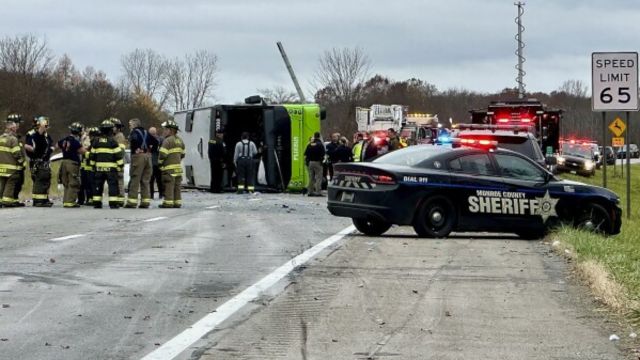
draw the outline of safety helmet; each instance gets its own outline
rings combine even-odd
[[[16,113],[13,113],[8,115],[6,121],[7,123],[12,122],[18,124],[22,121],[22,117],[21,115]]]
[[[78,122],[74,122],[68,127],[71,132],[75,134],[80,134],[83,130],[84,126],[80,123]]]
[[[114,124],[112,120],[113,119],[105,119],[107,120],[103,120],[100,125],[99,128],[101,130],[113,129],[114,128]]]
[[[110,120],[117,129],[122,129],[124,127],[122,123],[118,118],[112,117],[107,120]]]
[[[48,127],[50,122],[49,119],[49,117],[45,116],[39,116],[34,119],[34,125],[36,126],[40,126],[44,125],[44,126]]]
[[[90,136],[99,136],[101,133],[99,128],[97,127],[92,127],[88,129],[89,135]]]
[[[162,127],[172,129],[179,131],[179,127],[177,123],[175,121],[171,120],[167,120],[161,124]]]

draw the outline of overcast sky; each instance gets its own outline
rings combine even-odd
[[[137,48],[151,48],[170,57],[180,56],[198,49],[207,49],[216,53],[220,59],[215,100],[220,103],[233,103],[255,93],[256,89],[283,86],[294,90],[275,43],[282,41],[308,99],[312,97],[311,82],[321,51],[337,47],[361,47],[372,61],[372,71],[399,80],[415,77],[436,85],[439,90],[455,87],[484,92],[494,92],[506,87],[515,87],[515,7],[512,0],[177,0],[107,0],[103,1],[79,0],[1,0],[0,36],[29,33],[44,36],[56,55],[69,54],[77,68],[92,66],[107,73],[113,81],[120,77],[120,56]],[[594,51],[638,51],[640,47],[640,0],[532,0],[525,3],[524,26],[526,84],[528,91],[550,91],[558,88],[565,79],[579,79],[590,85],[590,54]]]

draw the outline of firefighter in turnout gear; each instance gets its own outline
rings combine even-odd
[[[162,124],[165,138],[160,149],[158,161],[161,167],[164,196],[163,203],[158,207],[165,208],[180,208],[182,204],[181,195],[181,190],[182,172],[181,161],[185,155],[185,146],[183,141],[177,135],[179,128],[175,121],[169,120]]]
[[[245,185],[247,191],[252,192],[255,190],[255,175],[253,159],[258,152],[255,143],[249,140],[249,134],[245,131],[241,136],[241,141],[235,144],[234,158],[234,162],[236,166],[236,171],[238,180],[237,193],[241,194],[245,189]]]
[[[84,194],[85,201],[84,205],[93,205],[93,198],[95,182],[93,168],[91,165],[90,152],[92,142],[101,134],[99,128],[95,127],[87,129],[88,136],[83,137],[82,144],[86,151],[82,159],[81,168],[81,181],[82,191]]]
[[[124,165],[124,151],[114,139],[113,134],[114,124],[109,118],[100,124],[100,130],[101,134],[92,142],[90,154],[90,164],[92,165],[94,174],[94,191],[93,196],[94,208],[102,208],[102,196],[105,180],[108,184],[109,200],[110,209],[119,208],[118,193],[118,172]]]
[[[49,200],[48,194],[51,183],[51,175],[50,157],[54,149],[54,142],[47,132],[49,125],[49,118],[44,116],[40,116],[34,119],[34,128],[27,133],[25,148],[28,156],[30,160],[29,165],[33,182],[33,188],[32,192],[33,206],[38,207],[50,207],[54,204]]]
[[[24,184],[25,174],[25,167],[26,163],[24,163],[21,169],[17,171],[18,177],[16,184],[14,188],[14,194],[13,198],[17,200],[19,199],[19,195],[21,191]],[[7,117],[7,121],[16,123],[19,131],[20,124],[22,121],[22,115],[13,113],[15,114],[11,114]],[[18,133],[16,133],[16,137],[18,140],[22,155],[26,162],[26,156],[24,146],[21,140],[21,135]],[[19,207],[26,205],[22,202],[16,201],[15,206]],[[1,199],[1,193],[0,196]]]
[[[134,118],[129,121],[131,132],[129,139],[131,157],[128,199],[125,208],[134,208],[138,207],[138,194],[140,191],[140,203],[139,208],[149,208],[151,200],[150,187],[150,182],[152,174],[152,150],[157,144],[156,139],[150,135],[142,125],[140,119]]]
[[[126,138],[122,132],[124,126],[120,120],[116,118],[109,118],[114,125],[114,132],[113,139],[117,142],[124,153],[127,146],[127,142]],[[118,206],[124,206],[125,201],[124,182],[124,164],[118,170],[118,198],[117,200]]]
[[[19,172],[24,168],[24,157],[22,149],[16,136],[18,125],[19,119],[15,118],[10,115],[7,119],[4,132],[0,137],[0,203],[2,207],[9,207],[24,206],[24,204],[20,203],[15,195],[15,188],[20,178]]]
[[[58,143],[58,147],[62,150],[63,158],[60,168],[59,176],[62,184],[64,186],[63,205],[64,208],[76,208],[81,206],[77,202],[78,198],[78,194],[81,189],[80,169],[81,157],[86,151],[80,141],[83,130],[83,125],[77,122],[73,122],[69,127],[70,135],[62,139]]]

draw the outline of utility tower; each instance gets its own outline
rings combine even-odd
[[[519,1],[513,4],[516,5],[518,9],[518,14],[515,20],[518,28],[517,34],[515,38],[517,42],[517,48],[516,53],[518,60],[516,67],[518,74],[516,80],[518,87],[518,97],[522,100],[525,96],[525,91],[524,76],[526,73],[524,70],[523,65],[526,60],[524,57],[523,52],[525,45],[522,38],[522,34],[526,28],[522,24],[522,16],[524,13],[524,2]]]

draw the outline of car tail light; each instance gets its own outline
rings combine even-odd
[[[525,118],[521,119],[521,122],[524,123],[531,123],[532,121],[532,120],[528,118]]]
[[[382,184],[390,184],[392,185],[396,183],[395,179],[391,176],[385,175],[371,175],[371,177],[374,181],[375,183]]]
[[[501,118],[497,120],[499,124],[500,123],[508,123],[510,120],[507,118]]]

